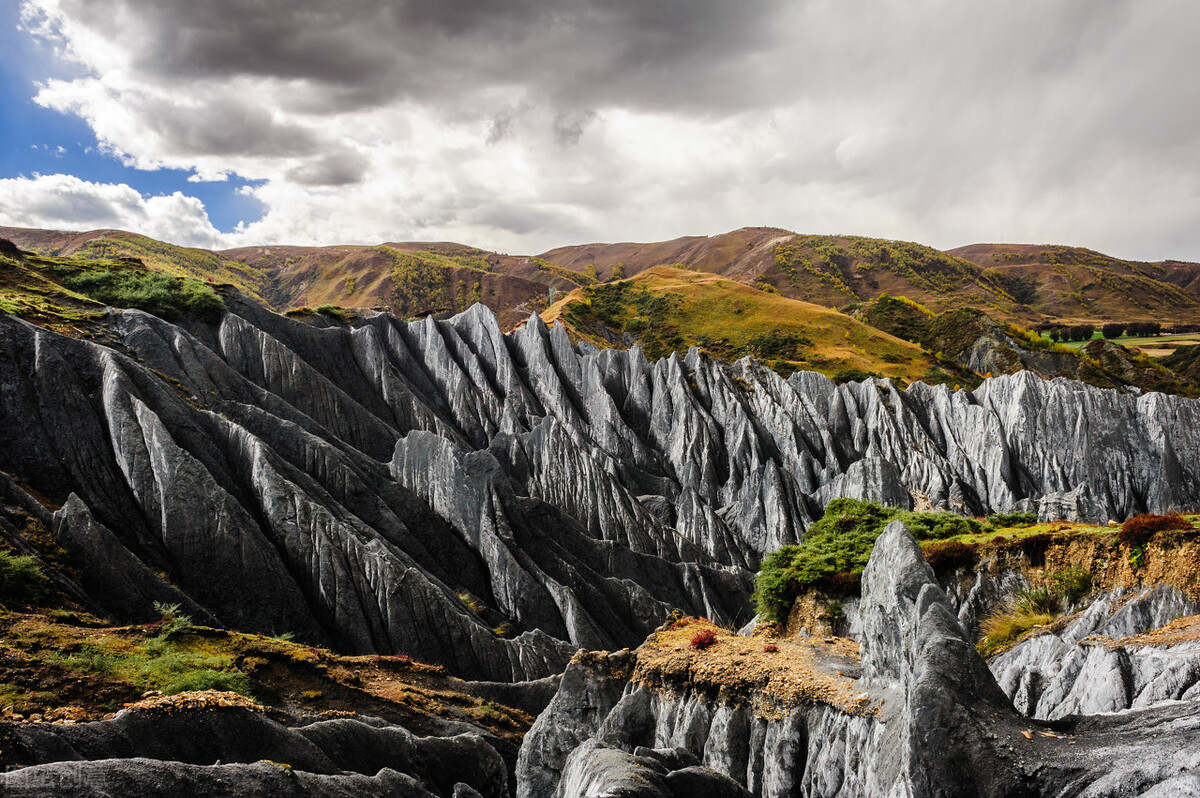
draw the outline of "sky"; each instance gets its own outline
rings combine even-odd
[[[1182,0],[604,0],[10,0],[0,3],[0,225],[80,230],[115,227],[186,245],[219,248],[264,244],[327,244],[446,239],[509,253],[537,253],[556,246],[601,241],[652,241],[757,226],[910,240],[946,248],[982,241],[1077,244],[1126,258],[1200,260],[1200,2]]]

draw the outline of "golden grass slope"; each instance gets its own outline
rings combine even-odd
[[[640,341],[651,358],[696,346],[721,359],[734,359],[750,353],[782,371],[809,369],[833,375],[852,369],[910,382],[922,378],[933,364],[931,357],[918,346],[875,329],[845,314],[811,303],[791,299],[723,277],[659,265],[631,278],[611,322],[596,317],[605,310],[597,296],[606,286],[575,289],[541,314],[548,325],[561,320],[571,334],[601,346],[617,346]],[[645,302],[645,296],[667,301]],[[639,300],[650,312],[639,312]]]

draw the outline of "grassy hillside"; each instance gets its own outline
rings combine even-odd
[[[1008,567],[1022,573],[1030,584],[1010,602],[997,606],[979,622],[978,651],[988,657],[1010,646],[1026,634],[1070,616],[1088,596],[1122,587],[1132,592],[1154,585],[1170,585],[1195,598],[1200,590],[1194,565],[1200,544],[1200,516],[1135,516],[1121,525],[1096,526],[1069,522],[1038,523],[1034,514],[1012,513],[971,519],[944,512],[912,512],[867,501],[841,498],[830,501],[822,518],[810,527],[802,544],[780,548],[765,559],[757,579],[757,599],[761,615],[778,633],[796,634],[803,628],[815,634],[832,634],[841,623],[842,599],[858,593],[861,575],[877,538],[891,520],[901,519],[918,540],[930,565],[946,581],[959,580],[980,562],[989,562],[992,573]]]
[[[39,254],[103,258],[136,257],[148,267],[175,276],[230,284],[278,310],[327,305],[387,309],[401,316],[459,312],[478,300],[493,309],[507,328],[544,309],[565,292],[604,281],[619,280],[662,265],[717,275],[790,298],[834,308],[870,301],[882,294],[907,296],[938,313],[966,307],[980,309],[998,321],[1022,324],[1127,321],[1193,322],[1200,317],[1200,264],[1180,262],[1142,263],[1120,260],[1087,249],[1038,245],[974,245],[944,252],[915,243],[851,236],[800,235],[777,228],[744,228],[719,235],[686,237],[664,242],[597,244],[561,247],[536,256],[512,256],[449,242],[320,247],[268,246],[215,252],[174,246],[133,234],[109,230],[80,233],[0,228],[0,234]]]
[[[1013,245],[979,244],[951,250],[951,254],[972,262],[993,279],[1009,287],[1011,291],[1034,310],[1046,316],[1067,321],[1131,321],[1190,322],[1200,318],[1200,265],[1180,262],[1146,263],[1123,260],[1084,248],[1046,245]]]
[[[690,236],[663,242],[641,243],[590,244],[557,248],[541,254],[540,258],[576,272],[586,273],[593,266],[600,279],[612,279],[615,270],[618,278],[631,276],[656,266],[675,265],[694,271],[714,273],[744,282],[753,283],[762,270],[772,260],[774,246],[793,239],[796,234],[777,228],[743,228],[728,233],[711,236]]]
[[[134,258],[52,257],[26,253],[0,239],[0,310],[68,335],[85,335],[92,321],[102,315],[104,306],[141,309],[171,320],[187,318],[210,320],[218,318],[224,305],[220,292],[208,282],[188,277],[179,277],[149,268]]]
[[[176,277],[193,279],[218,284],[230,284],[259,301],[265,301],[263,294],[270,276],[263,270],[207,250],[177,246],[143,236],[120,231],[96,231],[80,234],[0,228],[0,237],[8,238],[22,248],[36,254],[74,258],[80,261],[134,258],[150,269]]]
[[[226,251],[223,255],[264,271],[270,276],[265,298],[278,309],[328,305],[385,309],[402,317],[463,311],[475,302],[483,302],[498,313],[502,326],[510,327],[549,305],[551,289],[561,292],[594,281],[585,275],[556,267],[538,259],[510,256],[451,243],[394,243],[377,246],[315,247],[258,247]]]
[[[884,292],[910,296],[938,310],[971,305],[1013,318],[1036,317],[1036,313],[1024,307],[1002,280],[970,262],[919,244],[851,236],[798,235],[778,228],[747,228],[709,237],[691,237],[653,244],[630,243],[565,247],[543,253],[542,258],[579,270],[593,266],[601,278],[609,278],[615,270],[631,274],[659,265],[674,265],[694,271],[710,272],[786,296],[834,308],[875,297]]]
[[[606,346],[640,343],[651,359],[696,346],[718,358],[735,359],[751,354],[784,373],[809,368],[840,379],[856,379],[866,374],[891,377],[907,382],[925,378],[941,382],[950,378],[936,369],[933,359],[918,346],[872,328],[844,314],[809,303],[794,300],[720,277],[671,267],[656,267],[626,280],[574,290],[541,315],[548,324],[560,319],[575,336]]]
[[[1063,376],[1103,387],[1132,385],[1145,389],[1189,396],[1200,394],[1200,382],[1183,373],[1177,373],[1139,352],[1103,339],[1097,339],[1077,348],[1059,344],[1010,322],[997,321],[982,311],[967,307],[935,314],[927,308],[904,297],[893,297],[885,294],[873,301],[852,306],[851,312],[866,323],[906,340],[919,344],[927,350],[983,375],[1009,374],[1024,369],[1035,371],[1045,377]]]
[[[975,245],[944,252],[920,244],[853,236],[799,235],[775,228],[744,228],[726,234],[653,243],[596,244],[557,248],[540,256],[562,266],[581,271],[593,266],[601,279],[608,279],[616,269],[630,275],[658,265],[675,265],[695,271],[709,272],[832,308],[875,298],[882,293],[907,296],[938,312],[963,307],[976,307],[999,319],[1030,324],[1046,320],[1083,321],[1133,320],[1194,321],[1200,314],[1200,265],[1173,261],[1154,264],[1124,261],[1089,250],[1057,246]]]

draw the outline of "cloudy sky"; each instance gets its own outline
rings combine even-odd
[[[489,0],[7,0],[0,7],[0,224],[72,229],[118,227],[185,244],[218,247],[263,243],[321,244],[397,240],[453,240],[508,252],[535,252],[571,242],[662,239],[759,225],[915,240],[945,248],[981,241],[1070,243],[1140,259],[1200,259],[1200,3],[1190,0]]]

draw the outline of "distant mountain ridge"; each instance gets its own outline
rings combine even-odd
[[[386,309],[402,316],[460,312],[477,300],[495,310],[506,329],[549,306],[555,298],[572,289],[666,265],[715,274],[791,298],[835,308],[876,298],[883,293],[911,298],[938,312],[966,306],[978,307],[994,317],[1027,325],[1056,321],[1155,320],[1170,323],[1200,319],[1200,264],[1177,261],[1146,263],[1123,260],[1082,248],[1046,245],[975,244],[944,252],[920,244],[852,236],[803,235],[772,227],[750,227],[712,236],[690,236],[663,242],[588,244],[556,248],[534,256],[509,255],[451,242],[415,242],[317,247],[257,246],[216,252],[175,246],[123,231],[103,230],[80,233],[0,227],[0,236],[41,254],[140,257],[149,267],[175,274],[231,283],[278,310],[325,305]]]

